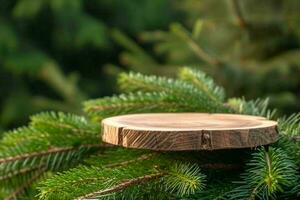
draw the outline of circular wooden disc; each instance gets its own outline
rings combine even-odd
[[[152,113],[150,114],[139,114],[125,115],[107,118],[102,121],[103,129],[102,138],[104,142],[126,147],[168,151],[191,150],[210,150],[221,149],[246,148],[269,144],[275,142],[278,136],[277,131],[277,122],[261,117],[245,115],[229,114],[188,113]]]

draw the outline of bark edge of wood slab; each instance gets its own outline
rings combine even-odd
[[[108,143],[125,147],[131,148],[148,149],[162,151],[204,150],[232,149],[239,148],[251,148],[276,142],[278,138],[277,122],[269,120],[263,117],[246,115],[232,114],[187,113],[145,113],[143,114],[137,114],[123,115],[107,118],[102,121],[102,140]]]

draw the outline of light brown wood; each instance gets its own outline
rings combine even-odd
[[[255,147],[272,143],[278,139],[277,126],[277,122],[262,117],[245,115],[229,114],[188,113],[153,113],[149,114],[139,114],[125,115],[107,118],[102,121],[102,138],[104,142],[126,147],[167,151],[196,150],[210,150],[223,149],[244,148]]]

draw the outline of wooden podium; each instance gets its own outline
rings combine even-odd
[[[133,148],[148,149],[160,151],[205,150],[229,149],[240,148],[249,148],[274,143],[278,138],[277,125],[277,121],[272,121],[262,117],[245,115],[231,114],[188,113],[153,113],[149,114],[137,114],[125,115],[107,118],[102,121],[102,138],[104,142],[125,147]]]

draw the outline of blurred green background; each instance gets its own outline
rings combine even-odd
[[[189,66],[201,69],[214,77],[218,83],[225,87],[230,97],[243,96],[247,99],[261,97],[269,97],[271,106],[277,108],[281,114],[300,111],[300,1],[296,0],[183,0],[0,0],[0,131],[24,124],[30,114],[45,110],[59,110],[80,113],[81,103],[84,99],[100,97],[116,93],[115,82],[117,74],[125,69],[150,74],[173,76],[178,67]]]

